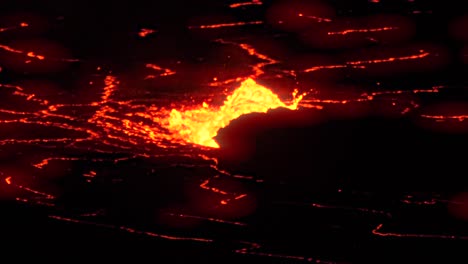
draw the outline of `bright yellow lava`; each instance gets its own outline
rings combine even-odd
[[[253,113],[265,113],[269,110],[281,107],[287,108],[293,110],[297,109],[299,103],[302,99],[304,94],[297,96],[297,90],[293,94],[293,99],[291,103],[287,104],[281,101],[277,95],[267,88],[256,83],[253,79],[249,78],[241,83],[241,86],[228,96],[221,107],[212,107],[205,103],[200,107],[184,111],[172,110],[168,119],[164,126],[172,132],[174,137],[189,142],[209,147],[218,148],[220,147],[213,138],[217,135],[219,129],[225,127],[233,120],[244,114]]]

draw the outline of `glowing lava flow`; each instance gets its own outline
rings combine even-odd
[[[249,21],[245,22],[239,22],[225,23],[208,25],[190,26],[189,25],[189,29],[211,29],[229,27],[233,27],[251,25],[259,25],[265,23],[262,21]]]
[[[236,8],[245,6],[256,5],[262,5],[263,3],[259,0],[253,0],[249,2],[244,2],[234,3],[228,6],[231,8]]]
[[[329,32],[326,34],[331,35],[346,35],[352,33],[362,33],[375,32],[379,32],[384,31],[395,30],[399,28],[397,27],[381,27],[383,28],[378,28],[360,29],[349,29],[341,31]]]
[[[220,108],[212,107],[205,103],[200,107],[188,110],[182,112],[174,109],[171,112],[166,124],[162,124],[168,129],[173,132],[175,137],[182,139],[188,142],[210,147],[219,148],[219,145],[212,139],[216,136],[219,129],[227,126],[232,120],[237,118],[242,115],[255,112],[264,113],[271,109],[282,107],[287,108],[292,110],[296,109],[304,94],[297,96],[297,90],[293,94],[293,100],[289,105],[281,101],[277,95],[267,88],[258,84],[252,79],[249,78],[243,82],[240,87],[231,94]]]

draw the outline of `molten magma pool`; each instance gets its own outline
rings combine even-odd
[[[282,107],[287,108],[292,110],[297,109],[299,103],[305,94],[297,95],[297,89],[293,93],[293,98],[290,103],[286,103],[280,100],[278,96],[269,89],[256,83],[253,79],[248,78],[230,95],[226,99],[221,107],[217,107],[211,106],[204,102],[201,106],[183,111],[179,111],[175,109],[172,110],[168,119],[163,121],[161,124],[172,132],[174,137],[189,142],[209,147],[220,148],[213,138],[217,135],[218,130],[226,126],[233,120],[244,114],[255,113],[264,113],[271,109]]]

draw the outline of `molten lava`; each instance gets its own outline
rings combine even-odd
[[[279,99],[279,97],[267,88],[256,83],[253,79],[250,78],[242,82],[241,86],[228,96],[224,103],[221,107],[216,107],[210,106],[206,103],[199,107],[181,112],[175,109],[171,111],[170,116],[164,125],[168,129],[174,133],[174,137],[196,144],[216,148],[220,148],[213,138],[217,135],[218,130],[226,126],[233,120],[244,114],[255,113],[265,113],[269,110],[281,107],[287,108],[292,110],[296,109],[304,94],[297,96],[297,90],[293,94],[293,99],[291,103],[287,104]]]

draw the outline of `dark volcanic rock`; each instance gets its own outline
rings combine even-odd
[[[342,186],[364,190],[375,189],[389,191],[458,190],[459,186],[466,185],[464,154],[467,146],[466,135],[460,134],[446,134],[436,133],[419,127],[409,118],[362,117],[358,118],[331,118],[328,111],[295,111],[279,110],[266,114],[254,114],[242,117],[220,132],[217,138],[221,147],[220,161],[222,165],[227,167],[240,165],[242,172],[251,174],[268,182],[285,183],[295,185],[296,190],[321,191],[336,189]]]

